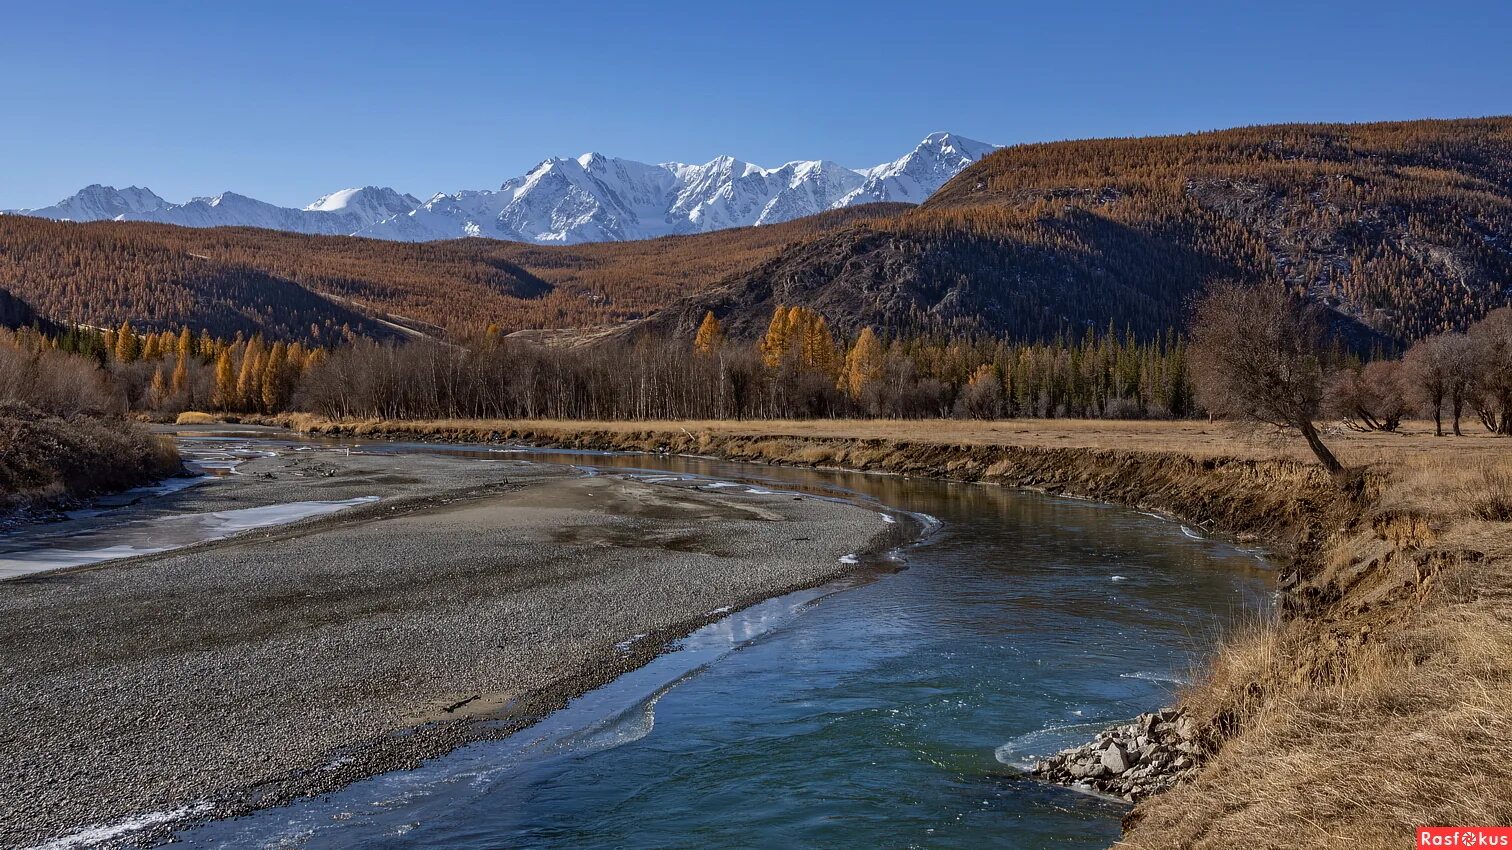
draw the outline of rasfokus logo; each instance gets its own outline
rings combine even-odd
[[[1489,848],[1512,847],[1512,827],[1484,827],[1450,826],[1448,827],[1419,827],[1416,831],[1418,850],[1425,848]]]

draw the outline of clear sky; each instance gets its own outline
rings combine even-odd
[[[857,168],[896,157],[933,130],[999,143],[1165,133],[1284,121],[1351,121],[1512,114],[1512,2],[1472,2],[1033,2],[819,0],[751,3],[320,2],[0,2],[0,74],[0,208],[48,205],[89,183],[148,186],[173,202],[230,189],[276,203],[298,206],[339,187],[379,183],[419,195],[494,186],[549,156],[596,151],[646,161],[703,161],[725,153],[764,165],[823,156]]]

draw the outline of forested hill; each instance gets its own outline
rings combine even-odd
[[[72,223],[0,214],[0,283],[50,318],[106,328],[130,320],[138,330],[208,329],[217,336],[261,332],[272,339],[328,340],[334,334],[441,336],[480,330],[491,324],[506,332],[529,328],[572,328],[613,325],[641,317],[771,255],[784,246],[872,218],[896,215],[912,205],[881,203],[847,208],[778,224],[643,241],[554,247],[485,239],[467,239],[415,244],[346,237],[312,236],[248,228],[197,229],[139,222]]]
[[[1167,137],[1045,143],[1004,148],[969,167],[921,206],[873,203],[773,225],[635,242],[548,246],[480,239],[414,244],[238,228],[200,230],[133,222],[75,224],[0,215],[0,284],[50,318],[107,327],[129,319],[138,329],[207,328],[217,335],[259,331],[274,338],[328,338],[332,333],[456,335],[495,325],[500,331],[618,326],[690,337],[706,310],[714,310],[732,335],[750,338],[764,330],[776,305],[808,306],[846,334],[865,326],[894,331],[979,332],[1039,340],[1086,327],[1128,327],[1146,338],[1183,322],[1190,297],[1212,278],[1285,281],[1336,309],[1345,322],[1387,338],[1408,339],[1470,321],[1508,300],[1512,277],[1512,117],[1354,125],[1280,125]]]
[[[1007,147],[969,167],[916,210],[807,240],[646,321],[646,327],[688,333],[711,308],[737,336],[759,333],[776,304],[812,306],[845,331],[865,325],[1040,337],[1084,326],[1128,325],[1146,336],[1182,322],[1190,296],[1213,277],[1283,280],[1385,337],[1410,338],[1466,322],[1507,301],[1512,280],[1512,117],[1351,125],[1280,125],[1167,137],[1063,142]]]

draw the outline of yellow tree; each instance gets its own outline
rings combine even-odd
[[[186,326],[182,328],[177,340],[175,353],[182,360],[186,360],[194,354],[194,337]]]
[[[215,368],[215,385],[213,402],[219,408],[225,410],[231,409],[236,406],[237,390],[237,377],[233,366],[231,349],[227,347],[222,349],[217,356]]]
[[[284,400],[284,376],[287,346],[280,340],[274,344],[265,359],[261,381],[261,404],[266,411],[272,412],[278,409]]]
[[[886,355],[872,328],[868,327],[863,329],[847,356],[839,387],[844,390],[854,399],[860,399],[866,389],[882,377]]]
[[[152,379],[149,394],[149,400],[152,407],[156,408],[162,405],[169,396],[169,389],[162,365],[160,365],[155,369]]]
[[[696,333],[694,341],[694,351],[704,355],[712,354],[724,344],[724,334],[720,322],[710,310],[704,318]]]
[[[262,362],[262,340],[260,336],[256,336],[247,342],[243,352],[236,387],[237,404],[240,409],[250,409],[259,405]]]
[[[793,308],[799,311],[797,321],[792,323],[798,330],[800,363],[809,370],[833,377],[838,373],[838,353],[824,317],[811,309],[803,308]]]
[[[781,364],[789,349],[789,311],[779,304],[775,310],[767,331],[759,346],[764,364],[769,368],[776,368]]]
[[[174,397],[184,396],[183,403],[187,406],[192,402],[188,397],[189,384],[188,363],[188,356],[178,355],[172,377],[171,392]]]
[[[123,321],[115,334],[114,349],[114,355],[119,362],[126,363],[134,362],[138,357],[140,350],[137,338],[129,322]]]

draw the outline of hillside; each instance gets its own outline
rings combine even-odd
[[[709,309],[738,337],[759,334],[777,304],[811,306],[847,334],[865,325],[894,330],[995,333],[1030,339],[1112,324],[1149,336],[1183,323],[1190,297],[1211,279],[1282,280],[1328,305],[1363,339],[1407,339],[1465,324],[1508,300],[1512,271],[1512,117],[1351,125],[1278,125],[1167,137],[1046,143],[1003,148],[967,168],[921,206],[873,203],[771,225],[641,241],[555,246],[477,239],[414,244],[236,228],[197,230],[134,222],[71,224],[0,215],[0,284],[49,317],[109,326],[126,318],[152,329],[187,324],[220,332],[259,329],[273,336],[310,336],[310,327],[392,333],[370,316],[433,335],[477,331],[492,323],[502,330],[625,327],[689,335]]]
[[[160,330],[184,324],[222,334],[260,331],[277,338],[309,338],[310,328],[339,329],[344,325],[370,335],[392,334],[374,316],[431,334],[477,330],[492,322],[504,330],[605,325],[635,319],[770,256],[785,245],[874,217],[897,215],[908,205],[880,203],[847,208],[780,224],[634,242],[554,247],[481,239],[412,244],[347,237],[323,237],[244,228],[195,229],[137,222],[66,223],[19,216],[0,216],[0,284],[50,318],[109,327],[129,318],[140,329]]]
[[[1344,320],[1389,337],[1408,338],[1466,323],[1507,300],[1512,273],[1512,117],[1351,125],[1282,125],[1167,137],[1047,143],[1004,148],[965,170],[916,210],[808,241],[728,279],[716,290],[673,306],[646,324],[689,334],[705,310],[713,309],[736,334],[759,331],[775,304],[812,305],[845,330],[862,325],[984,331],[1036,337],[1086,325],[1127,324],[1146,335],[1182,322],[1188,297],[1214,276],[1283,280],[1334,308]]]

